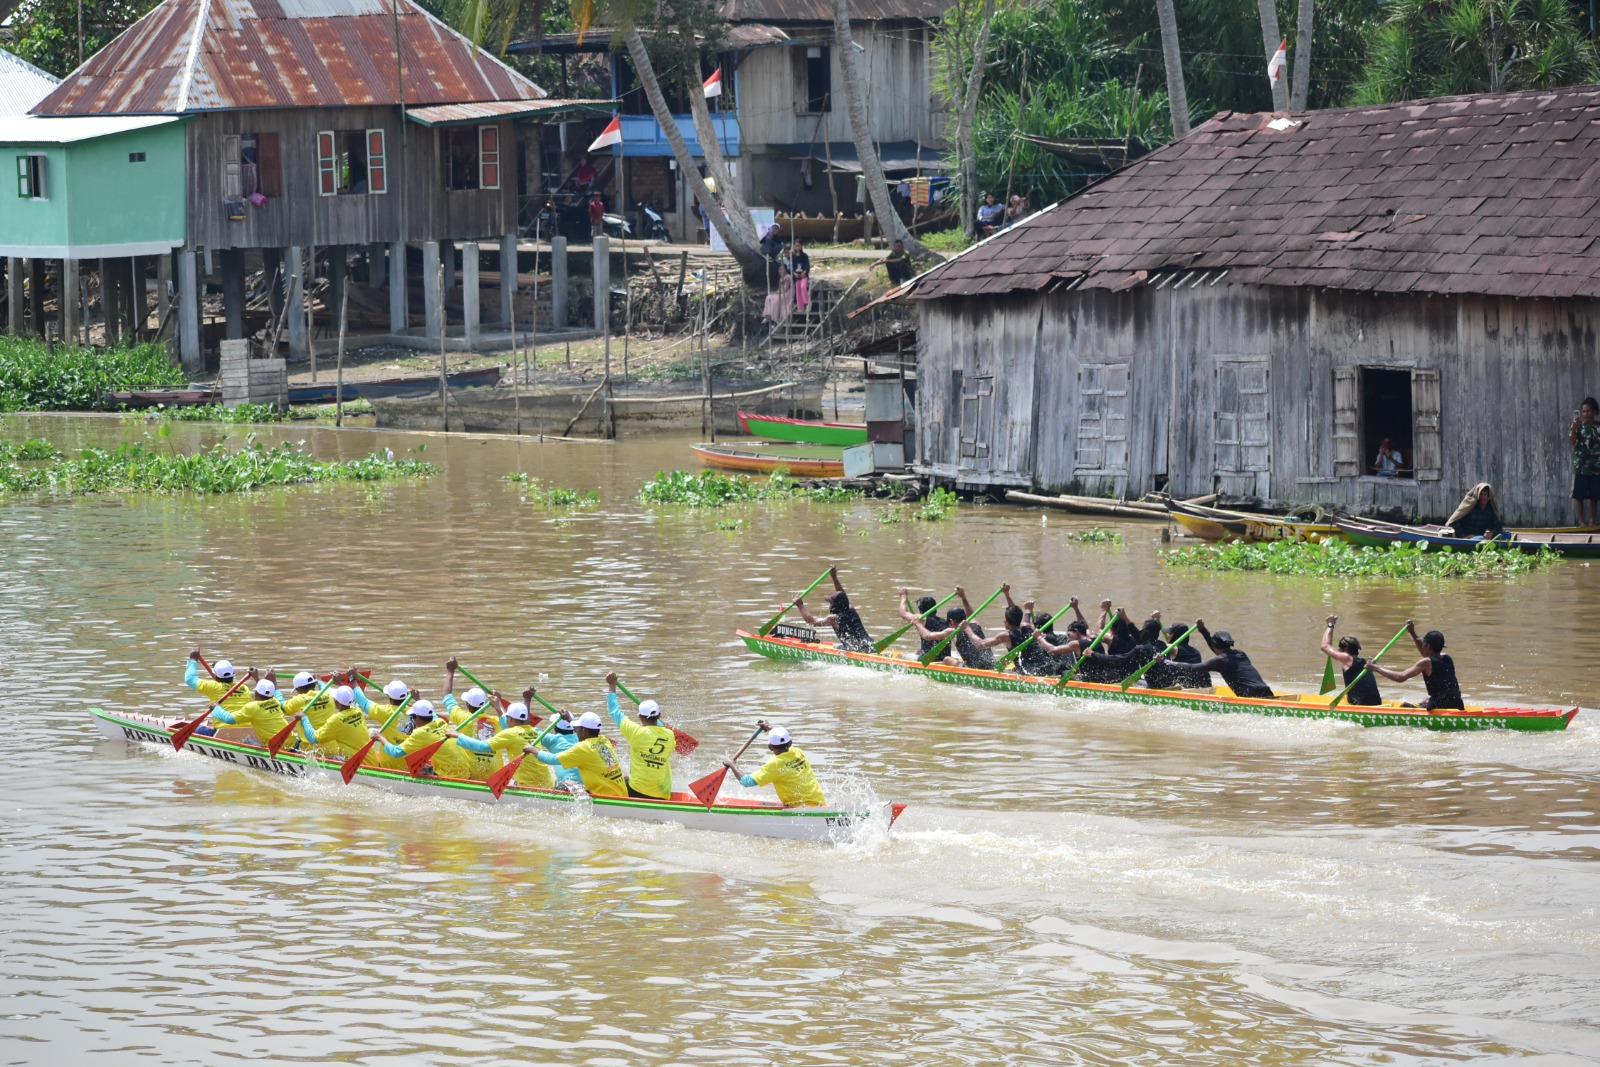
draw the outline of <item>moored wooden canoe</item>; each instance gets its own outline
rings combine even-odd
[[[1189,504],[1179,501],[1169,501],[1167,507],[1172,519],[1192,535],[1213,541],[1267,542],[1281,540],[1318,542],[1339,535],[1339,528],[1332,522],[1319,522],[1241,513]]]
[[[1338,524],[1342,535],[1353,544],[1364,547],[1385,548],[1394,543],[1424,544],[1431,548],[1448,548],[1458,551],[1473,551],[1487,543],[1531,553],[1547,547],[1565,558],[1591,559],[1600,558],[1600,533],[1543,533],[1528,531],[1508,531],[1506,536],[1487,542],[1483,539],[1452,536],[1441,532],[1439,527],[1415,527],[1342,521]]]
[[[813,421],[753,414],[740,410],[738,414],[739,424],[745,433],[768,440],[846,447],[862,444],[867,442],[867,427],[863,424],[850,424]]]
[[[1219,691],[1146,689],[1135,685],[1124,692],[1119,685],[1072,681],[1059,685],[1059,679],[936,664],[923,666],[917,659],[891,654],[845,652],[832,644],[807,642],[793,638],[757,635],[741,630],[736,633],[752,652],[777,660],[807,660],[845,664],[894,673],[911,674],[941,682],[1006,692],[1045,694],[1184,708],[1213,713],[1248,713],[1280,717],[1342,720],[1365,726],[1405,726],[1435,730],[1511,729],[1525,731],[1564,730],[1580,709],[1529,707],[1477,707],[1434,713],[1389,702],[1379,706],[1359,707],[1344,703],[1332,708],[1330,695],[1292,694],[1269,700],[1240,697],[1221,687]]]
[[[439,388],[439,376],[435,374],[359,381],[346,381],[343,385],[343,398],[347,401],[360,398],[415,396],[437,393]],[[333,403],[338,397],[337,382],[292,384],[288,386],[288,401],[292,404],[310,404]],[[496,366],[452,372],[445,378],[450,388],[486,387],[497,385],[502,371]]]
[[[788,808],[776,803],[750,799],[723,799],[709,810],[689,793],[674,793],[671,800],[590,796],[585,802],[598,817],[660,823],[676,823],[692,829],[789,839],[842,842],[870,824],[889,828],[906,805],[883,801],[859,811],[819,808]],[[339,764],[285,749],[274,758],[261,745],[196,734],[188,740],[183,750],[253,770],[297,777],[336,773]],[[415,778],[404,772],[363,766],[351,782],[409,796],[427,796],[497,803],[484,782],[428,776]],[[142,714],[89,709],[99,730],[106,737],[170,747],[172,728],[179,722]],[[578,798],[563,790],[534,790],[511,787],[497,801],[504,805],[571,811]]]
[[[791,452],[757,450],[712,444],[699,444],[690,446],[697,457],[709,467],[751,473],[771,473],[783,467],[796,477],[842,478],[844,474],[843,458]]]

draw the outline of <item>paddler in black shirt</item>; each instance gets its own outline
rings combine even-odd
[[[874,643],[857,611],[850,606],[849,599],[838,578],[836,567],[830,567],[829,573],[837,591],[828,598],[829,614],[819,619],[812,616],[805,608],[802,597],[796,597],[793,603],[806,622],[814,628],[831,627],[837,635],[839,648],[845,651],[870,653],[874,651]]]
[[[952,660],[952,665],[962,665],[976,669],[989,670],[995,669],[994,657],[989,648],[981,645],[985,635],[980,625],[970,619],[970,608],[952,608],[948,613],[949,625],[959,628],[953,643],[958,658]],[[968,603],[964,593],[958,586],[957,591],[964,604]]]
[[[1135,626],[1128,617],[1125,608],[1118,608],[1117,625],[1130,633],[1133,643],[1123,652],[1104,652],[1094,651],[1087,653],[1076,677],[1083,680],[1108,684],[1119,683],[1153,660],[1162,650],[1160,621],[1156,618],[1149,619],[1142,627]],[[1159,665],[1151,669],[1152,674],[1162,669]],[[1144,685],[1155,687],[1155,683],[1145,680]]]
[[[948,625],[945,619],[932,610],[938,605],[936,599],[931,596],[920,597],[916,604],[916,612],[911,611],[909,605],[909,590],[902,588],[900,592],[900,616],[914,627],[920,639],[919,658],[927,654],[942,640]]]
[[[1211,672],[1221,675],[1224,683],[1238,696],[1256,699],[1271,699],[1276,696],[1266,684],[1246,654],[1236,649],[1231,635],[1226,631],[1219,631],[1215,634],[1210,633],[1202,620],[1197,620],[1196,629],[1215,655],[1194,666],[1192,670]]]
[[[1372,670],[1395,682],[1404,682],[1420,674],[1424,679],[1429,696],[1422,706],[1430,711],[1461,710],[1464,705],[1452,657],[1443,653],[1445,638],[1441,631],[1433,630],[1419,638],[1416,632],[1414,621],[1408,619],[1406,626],[1422,658],[1405,670],[1397,671],[1377,663],[1370,664]]]
[[[1166,637],[1169,642],[1178,641],[1168,657],[1169,663],[1152,669],[1150,673],[1170,683],[1164,686],[1157,686],[1155,682],[1148,683],[1155,688],[1208,689],[1212,687],[1210,675],[1197,669],[1203,658],[1199,650],[1191,645],[1187,635],[1190,627],[1182,623],[1173,623],[1166,628]]]
[[[1009,603],[1004,613],[1005,629],[992,636],[982,636],[982,631],[971,623],[966,624],[979,635],[974,637],[964,629],[964,635],[972,646],[977,657],[987,652],[990,665],[987,669],[993,669],[993,649],[1003,646],[1008,650],[1022,646],[1023,650],[1019,656],[1018,668],[1022,673],[1036,675],[1048,673],[1050,658],[1032,637],[1035,628],[1026,621],[1031,612],[1033,601],[1027,601],[1027,616],[1024,609],[1010,601],[1009,584],[1002,588]],[[968,661],[967,666],[978,665]]]
[[[1320,650],[1340,666],[1345,686],[1349,688],[1345,698],[1346,703],[1363,706],[1377,706],[1383,702],[1373,671],[1366,671],[1368,661],[1359,655],[1361,647],[1358,638],[1348,635],[1340,638],[1335,648],[1333,641],[1334,628],[1338,620],[1338,615],[1329,615],[1326,620],[1326,626]]]

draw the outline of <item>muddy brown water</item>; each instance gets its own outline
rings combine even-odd
[[[0,832],[0,1062],[21,1064],[257,1062],[651,1064],[1297,1064],[1590,1063],[1600,1061],[1600,734],[1590,711],[1563,734],[1439,734],[991,694],[846,669],[756,661],[734,638],[835,560],[871,628],[887,630],[897,588],[988,592],[1005,579],[1052,609],[1073,592],[1230,629],[1277,686],[1314,686],[1321,619],[1332,609],[1375,650],[1408,615],[1445,630],[1468,692],[1490,703],[1596,704],[1600,572],[1580,563],[1510,580],[1399,585],[1174,572],[1157,565],[1157,526],[1123,524],[1124,545],[1073,545],[1060,535],[1092,523],[1016,508],[964,506],[946,523],[883,523],[876,503],[691,513],[639,506],[635,490],[656,468],[691,465],[681,440],[545,446],[299,426],[259,436],[301,440],[323,457],[425,448],[443,472],[431,481],[277,490],[231,497],[116,496],[0,503],[0,755],[7,767]],[[789,724],[836,801],[881,796],[911,803],[894,834],[829,845],[764,841],[346,789],[334,778],[296,782],[99,738],[85,706],[189,713],[200,704],[179,682],[193,642],[242,663],[323,668],[356,661],[436,693],[449,652],[487,681],[598,709],[607,666],[705,742],[676,772],[694,778],[763,716]],[[146,428],[114,419],[0,418],[0,436],[45,436],[67,448],[139,437]],[[529,508],[502,475],[516,471],[601,494],[601,507],[569,515]],[[245,428],[174,427],[175,447],[246,435]]]

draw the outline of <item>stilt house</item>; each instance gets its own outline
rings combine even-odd
[[[1569,424],[1582,398],[1600,390],[1600,87],[1456,97],[1297,115],[1221,113],[1180,139],[907,283],[920,311],[917,466],[935,477],[966,485],[1134,495],[1163,488],[1181,497],[1218,491],[1281,501],[1334,501],[1359,510],[1393,506],[1418,516],[1443,516],[1478,480],[1494,483],[1510,516],[1523,523],[1571,521]],[[1379,477],[1374,462],[1386,437],[1403,457],[1399,477]]]
[[[453,280],[452,250],[460,241],[464,272],[475,290],[478,242],[492,241],[513,258],[517,231],[515,120],[562,110],[543,90],[406,0],[166,0],[73,73],[32,110],[39,116],[168,116],[184,118],[183,236],[176,248],[181,350],[186,367],[199,368],[201,278],[219,269],[228,337],[243,337],[246,261],[260,259],[269,278],[287,277],[289,307],[299,310],[307,252],[327,249],[334,286],[340,286],[347,254],[361,249],[375,280],[387,275],[392,333],[408,332],[406,247],[420,244],[426,335],[437,346],[442,320],[441,263]],[[284,315],[292,351],[305,351],[305,318],[299,313]],[[97,209],[139,216],[139,205],[114,198]],[[478,326],[476,298],[463,301],[468,341]],[[510,291],[502,294],[503,316],[511,315]],[[516,273],[503,271],[508,291]]]

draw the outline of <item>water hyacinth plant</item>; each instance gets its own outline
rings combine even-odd
[[[271,404],[245,403],[233,406],[217,404],[192,405],[173,407],[160,406],[124,416],[131,419],[242,424],[276,423],[284,421],[290,417],[288,411]]]
[[[91,410],[105,407],[107,392],[181,387],[187,380],[182,369],[173,365],[164,345],[148,344],[102,352],[59,345],[52,347],[39,340],[0,336],[0,412],[27,410]]]
[[[1097,527],[1092,528],[1067,531],[1062,535],[1064,540],[1079,543],[1098,543],[1121,544],[1123,540],[1123,536],[1120,532],[1107,530]]]
[[[599,502],[598,492],[591,490],[583,492],[570,488],[547,485],[523,472],[504,475],[502,480],[512,483],[526,486],[522,501],[534,506],[555,509],[575,509],[596,507]]]
[[[1333,577],[1371,577],[1405,579],[1421,577],[1462,578],[1520,574],[1560,562],[1560,556],[1546,547],[1533,554],[1489,541],[1468,552],[1446,548],[1429,549],[1425,544],[1393,543],[1385,549],[1354,547],[1339,539],[1316,543],[1281,541],[1266,543],[1234,543],[1178,548],[1161,557],[1168,566]]]
[[[822,503],[841,503],[858,499],[861,493],[833,483],[809,488],[797,483],[781,468],[764,479],[755,479],[739,475],[728,475],[712,470],[691,473],[679,470],[660,472],[640,489],[637,499],[646,504],[679,505],[694,508],[708,508],[767,501],[804,499]]]
[[[0,462],[46,460],[59,458],[64,454],[47,441],[36,438],[30,438],[18,443],[0,441]]]

